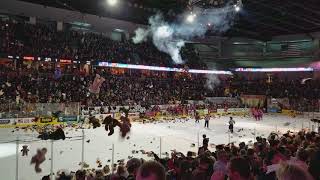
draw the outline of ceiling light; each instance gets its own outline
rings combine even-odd
[[[192,14],[192,13],[188,15],[186,19],[187,21],[187,22],[191,23],[195,20],[196,14]]]
[[[107,0],[108,4],[111,6],[113,6],[117,4],[118,0]]]
[[[238,12],[242,9],[238,6],[235,6],[235,11]]]

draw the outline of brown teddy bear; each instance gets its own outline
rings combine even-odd
[[[99,123],[99,119],[98,119],[93,116],[92,116],[90,117],[89,118],[89,124],[92,124],[93,125],[93,129],[94,129],[101,126],[100,121]]]
[[[22,154],[22,156],[28,156],[28,152],[29,150],[27,145],[23,145],[21,150]]]
[[[45,155],[47,153],[47,149],[45,148],[40,149],[42,150],[39,149],[37,150],[37,154],[33,156],[31,160],[31,164],[35,164],[35,171],[38,173],[40,173],[42,170],[39,166],[46,160]]]
[[[108,116],[104,119],[104,120],[102,124],[105,124],[105,129],[108,133],[109,130],[108,136],[109,136],[113,135],[114,131],[114,127],[118,126],[121,127],[121,123],[117,120],[111,117],[111,115],[110,115]]]

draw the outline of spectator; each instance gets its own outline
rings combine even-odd
[[[251,172],[251,168],[249,162],[246,160],[240,157],[239,157],[231,160],[229,166],[229,171],[228,175],[230,180],[251,180],[252,178]]]
[[[126,165],[127,170],[129,174],[127,178],[127,180],[135,180],[135,178],[137,174],[138,170],[141,165],[141,160],[136,158],[133,158],[129,160]]]
[[[221,151],[217,151],[217,160],[214,164],[213,170],[215,171],[219,171],[226,175],[227,175],[228,172],[227,169],[228,158],[227,153],[225,150],[219,150]]]
[[[205,155],[201,155],[200,158],[200,162],[198,166],[192,173],[192,180],[196,180],[200,179],[202,180],[206,180],[210,179],[211,173],[208,173],[212,171],[209,171],[210,165],[214,163],[209,157]]]
[[[296,158],[298,159],[295,162],[295,164],[304,169],[304,170],[308,170],[308,167],[307,162],[309,158],[308,155],[307,151],[304,149],[299,149],[297,152]]]
[[[155,161],[150,161],[146,162],[140,167],[136,177],[137,180],[166,180],[166,176],[165,169],[161,164]]]
[[[116,174],[115,174],[112,176],[111,177],[112,180],[126,180],[127,176],[128,178],[128,173],[124,166],[123,165],[119,165],[117,168]]]
[[[50,176],[48,174],[47,176],[43,176],[41,180],[50,180]]]
[[[314,179],[315,180],[320,180],[320,173],[319,169],[320,165],[320,154],[319,145],[317,151],[313,154],[311,156],[309,166],[309,171],[313,177]]]
[[[77,171],[76,171],[75,175],[75,179],[78,180],[85,180],[86,178],[86,172],[83,170],[79,170]]]
[[[204,154],[207,150],[208,152],[208,144],[206,143],[204,143],[202,147],[199,148],[198,153],[200,155]]]
[[[313,180],[312,176],[309,173],[309,172],[298,166],[293,164],[281,163],[280,167],[279,168],[276,172],[276,177],[277,175],[278,180]]]

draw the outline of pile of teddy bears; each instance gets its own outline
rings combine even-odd
[[[118,126],[120,129],[121,135],[123,138],[126,137],[127,133],[130,132],[131,126],[131,124],[129,118],[126,116],[121,116],[120,121],[114,118],[110,115],[106,117],[105,117],[102,123],[103,124],[105,125],[105,130],[110,133],[108,133],[108,136],[110,136],[114,134],[114,128]],[[94,129],[101,126],[99,119],[98,119],[93,116],[89,118],[89,124],[93,124],[92,125]]]
[[[65,140],[66,137],[64,132],[62,128],[60,127],[56,128],[58,129],[53,130],[45,128],[43,128],[42,132],[39,132],[39,134],[38,138],[39,138],[43,140],[49,140],[47,139],[56,140],[61,140],[59,139]]]

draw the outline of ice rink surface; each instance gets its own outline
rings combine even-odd
[[[185,153],[189,151],[197,152],[198,144],[202,146],[202,135],[205,134],[209,137],[209,148],[213,150],[215,144],[227,144],[230,142],[254,142],[255,132],[257,136],[267,137],[271,131],[275,131],[286,132],[287,130],[296,131],[301,129],[310,127],[309,118],[305,117],[298,117],[294,118],[281,115],[265,115],[262,121],[256,121],[251,117],[243,117],[235,116],[235,133],[232,135],[228,133],[228,124],[229,116],[211,119],[209,129],[205,129],[203,119],[199,124],[195,124],[193,118],[187,121],[178,119],[170,122],[150,123],[145,124],[139,123],[133,123],[128,139],[123,139],[119,137],[119,130],[117,127],[114,135],[109,137],[103,127],[95,129],[84,129],[84,152],[82,149],[82,130],[71,128],[65,129],[67,139],[55,141],[48,140],[46,141],[36,139],[37,133],[27,132],[21,130],[12,132],[13,129],[0,129],[0,168],[1,180],[14,180],[17,173],[19,180],[40,180],[42,176],[50,174],[51,169],[55,173],[61,169],[67,169],[70,171],[75,171],[80,168],[80,164],[83,152],[84,162],[88,163],[90,167],[98,169],[96,161],[97,159],[101,160],[103,166],[111,163],[113,158],[115,164],[119,160],[123,159],[126,161],[132,156],[142,158],[149,159],[148,154],[141,153],[140,149],[147,152],[153,151],[157,154],[162,154],[161,157],[166,157],[165,152],[170,153],[171,150],[176,150]],[[47,147],[46,161],[41,166],[42,172],[37,174],[34,170],[34,166],[30,165],[31,157],[35,154],[37,149]],[[28,156],[22,156],[21,150],[23,145],[28,145],[30,150]],[[14,141],[19,138],[19,145]],[[140,151],[137,153],[132,151]],[[17,145],[19,148],[17,152]]]

